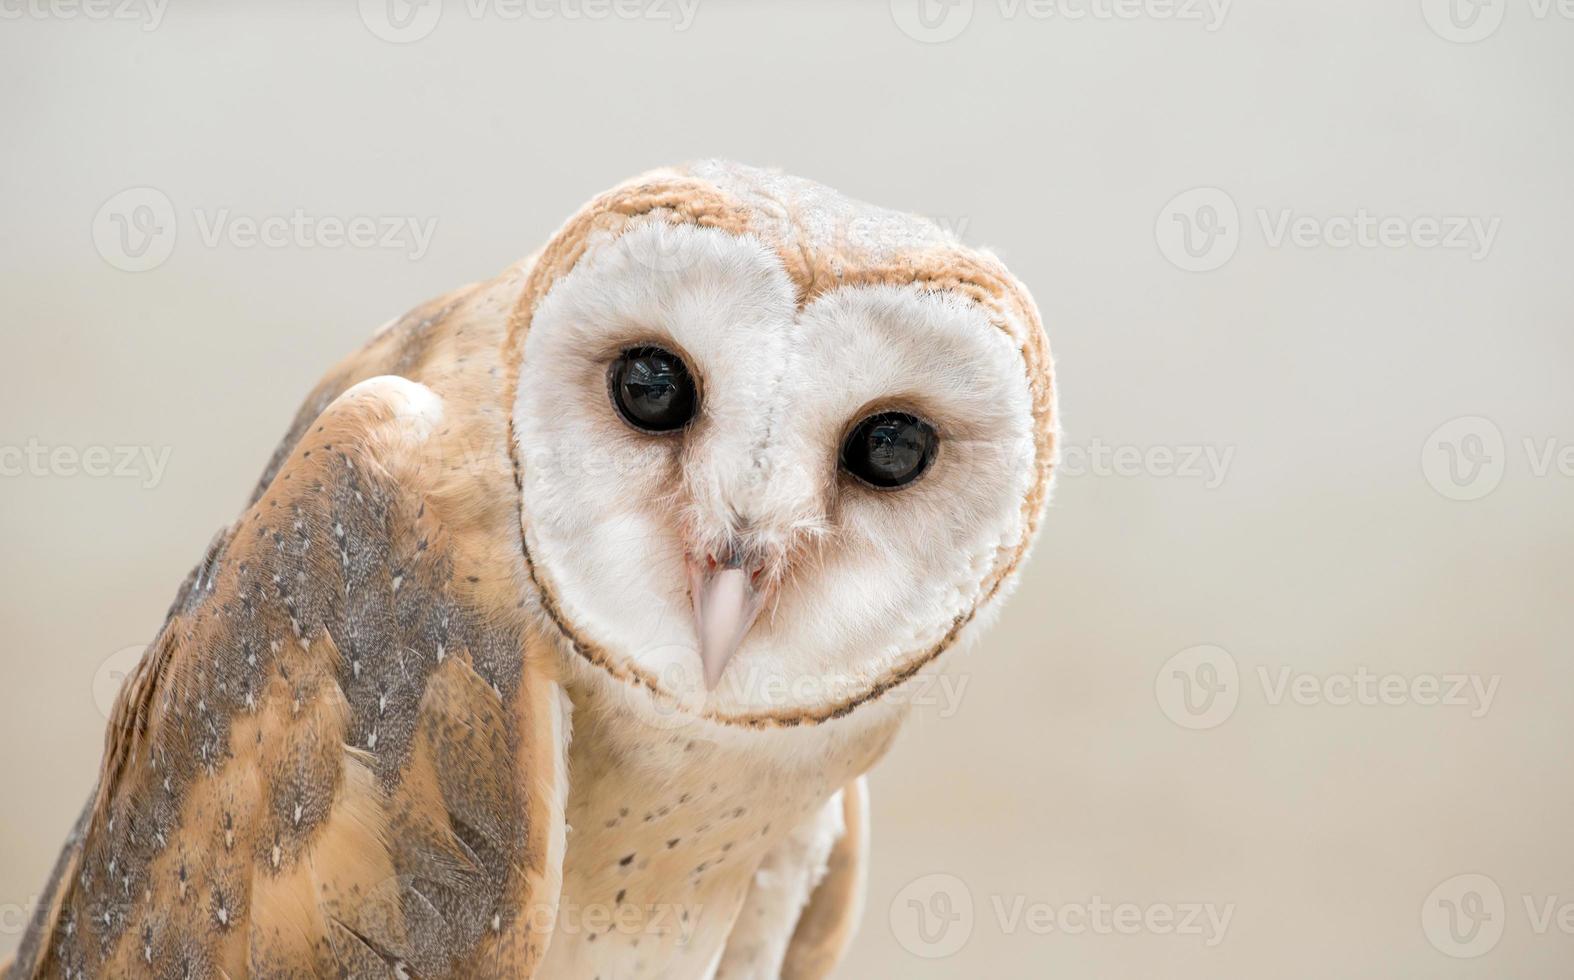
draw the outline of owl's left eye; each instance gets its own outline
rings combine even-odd
[[[884,412],[862,419],[847,437],[841,451],[841,464],[844,470],[866,483],[881,489],[895,489],[908,485],[919,477],[934,459],[938,443],[937,433],[929,423],[904,412]]]
[[[611,366],[609,381],[613,400],[619,412],[629,424],[643,431],[656,433],[674,431],[686,425],[695,415],[698,400],[693,379],[681,358],[666,350],[656,347],[641,347],[625,351]]]

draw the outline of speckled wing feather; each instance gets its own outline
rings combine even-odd
[[[99,782],[8,977],[519,977],[531,974],[551,930],[562,860],[563,707],[547,649],[530,627],[503,400],[496,390],[497,349],[522,270],[415,311],[334,372],[307,404],[248,511],[218,537],[182,589],[165,625],[120,694],[109,727]]]

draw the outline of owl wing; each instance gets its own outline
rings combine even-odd
[[[544,643],[528,628],[519,563],[517,516],[495,473],[473,462],[508,456],[492,429],[449,414],[433,390],[401,378],[379,376],[344,391],[301,433],[247,513],[218,536],[181,590],[163,629],[121,691],[110,722],[99,781],[8,976],[303,977],[529,977],[551,931],[562,861],[565,712]]]
[[[842,791],[843,832],[828,856],[825,874],[813,892],[793,932],[780,975],[783,980],[824,980],[844,955],[862,918],[865,901],[869,848],[869,804],[866,778],[860,777]]]

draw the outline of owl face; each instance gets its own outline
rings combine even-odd
[[[582,253],[544,288],[522,339],[513,421],[526,551],[546,609],[577,650],[600,671],[680,711],[734,724],[795,724],[843,715],[886,694],[952,643],[1006,580],[1001,563],[1019,557],[1036,514],[1034,496],[1046,476],[1031,371],[1013,338],[981,303],[961,292],[901,282],[848,282],[809,293],[784,259],[780,240],[661,216],[588,232]]]

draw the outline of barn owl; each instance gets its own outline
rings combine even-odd
[[[68,840],[8,977],[355,977],[708,978],[825,976],[846,948],[861,911],[869,827],[864,776],[889,748],[918,685],[1000,605],[1024,561],[1047,503],[1057,427],[1050,358],[1034,302],[1002,264],[921,219],[858,204],[811,182],[720,161],[647,173],[594,199],[530,259],[413,310],[331,371],[307,399],[239,519],[216,535],[115,704],[96,787]]]

